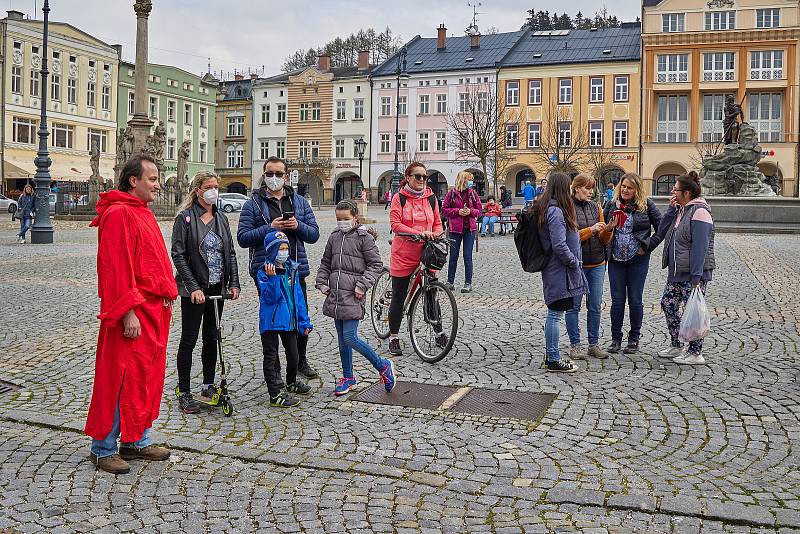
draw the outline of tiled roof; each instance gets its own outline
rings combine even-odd
[[[642,1],[644,7],[653,7],[658,5],[664,0],[643,0],[643,3]]]
[[[220,82],[219,87],[220,94],[223,94],[222,101],[236,100],[246,100],[251,98],[252,88],[254,80],[248,78],[241,80],[230,80]]]
[[[635,23],[624,23],[623,27],[591,30],[560,30],[545,32],[527,30],[524,35],[502,61],[502,67],[526,66],[585,63],[615,61],[639,61],[640,55],[641,24]]]
[[[524,32],[519,31],[480,36],[479,48],[471,48],[470,36],[446,37],[446,47],[442,50],[437,50],[437,38],[422,38],[418,35],[407,44],[406,73],[415,74],[430,72],[494,68],[499,61],[503,58]],[[398,59],[396,54],[371,71],[373,76],[383,76],[395,74]]]

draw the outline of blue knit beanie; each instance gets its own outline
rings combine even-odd
[[[289,241],[285,233],[281,231],[272,229],[264,238],[264,243],[266,258],[269,262],[274,262],[278,250],[281,244],[285,244],[289,245]]]

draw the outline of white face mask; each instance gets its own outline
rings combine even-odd
[[[265,180],[266,187],[271,191],[276,192],[282,189],[284,183],[284,179],[276,176],[271,177],[266,177]]]
[[[353,229],[355,225],[355,221],[353,220],[341,220],[337,221],[337,223],[338,228],[343,232],[347,232]]]
[[[289,251],[287,250],[283,250],[285,251],[278,251],[276,257],[276,261],[283,264],[284,263],[288,260],[289,256]]]
[[[218,189],[209,189],[204,191],[202,196],[205,202],[211,205],[215,205],[217,201],[219,192]]]

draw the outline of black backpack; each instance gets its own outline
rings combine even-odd
[[[545,251],[540,238],[538,224],[538,220],[539,208],[538,204],[534,204],[530,209],[524,210],[517,215],[518,223],[514,231],[514,240],[523,270],[530,273],[541,272],[545,267],[549,261],[552,254],[552,249]]]
[[[430,204],[433,212],[435,213],[437,208],[439,204],[438,199],[435,194],[431,194],[428,198]],[[402,208],[404,208],[408,198],[404,195],[400,194],[399,202]]]

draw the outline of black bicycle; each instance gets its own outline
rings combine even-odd
[[[404,303],[403,314],[407,316],[410,339],[415,352],[424,362],[435,363],[444,358],[453,347],[458,329],[458,311],[455,296],[449,288],[437,279],[436,271],[443,269],[450,243],[445,234],[435,239],[418,234],[398,233],[396,238],[405,238],[424,243],[423,254],[419,265],[411,275],[412,283]],[[389,308],[392,297],[391,277],[388,268],[384,269],[371,289],[370,300],[371,323],[379,339],[387,339],[389,335]]]

